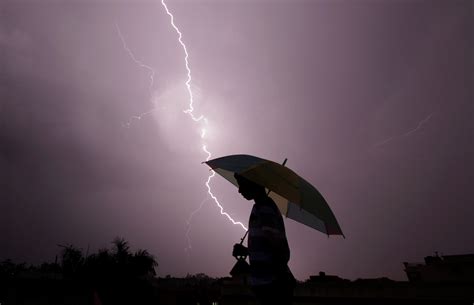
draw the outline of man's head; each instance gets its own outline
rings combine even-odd
[[[262,186],[236,173],[235,172],[234,176],[236,179],[239,186],[239,192],[244,198],[248,200],[252,200],[266,195],[265,192],[265,188]]]

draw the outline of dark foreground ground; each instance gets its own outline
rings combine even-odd
[[[0,305],[7,305],[91,305],[115,305],[180,304],[184,305],[193,304],[231,305],[236,304],[257,304],[249,290],[243,285],[231,279],[190,278],[180,279],[173,278],[159,279],[122,280],[110,279],[106,282],[87,282],[79,280],[50,279],[11,279],[0,282]],[[461,304],[470,305],[474,304],[474,284],[465,283],[433,284],[414,284],[407,282],[392,282],[384,282],[359,283],[355,282],[337,283],[299,283],[295,290],[294,304],[301,305],[312,304],[327,305],[418,304],[436,305],[441,304],[454,305]]]

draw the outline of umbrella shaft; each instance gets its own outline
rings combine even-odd
[[[248,233],[248,230],[247,230],[244,235],[241,239],[240,245],[241,244],[243,244],[243,242],[245,239]]]

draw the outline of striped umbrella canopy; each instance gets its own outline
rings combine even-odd
[[[265,187],[270,192],[269,196],[274,200],[282,215],[315,229],[328,235],[340,235],[344,236],[340,227],[334,215],[326,201],[317,189],[312,185],[289,168],[281,164],[272,161],[249,155],[238,154],[226,156],[210,160],[205,162],[210,168],[233,184],[238,187],[238,183],[234,176],[234,172],[256,183]]]

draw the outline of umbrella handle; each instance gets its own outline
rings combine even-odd
[[[247,230],[244,235],[241,239],[240,245],[241,244],[243,244],[243,242],[248,234],[248,230]],[[288,159],[286,157],[282,164],[284,167]],[[268,190],[267,195],[268,196],[271,192],[271,190]]]
[[[241,244],[242,246],[243,242],[248,234],[248,230],[247,230],[244,235],[241,239],[240,245]]]

